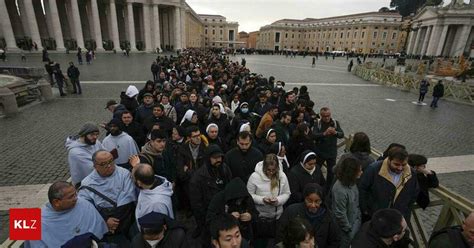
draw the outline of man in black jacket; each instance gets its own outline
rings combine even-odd
[[[397,209],[382,209],[373,214],[372,219],[364,224],[354,238],[351,245],[352,248],[387,248],[391,247],[404,248],[408,248],[409,243],[408,232],[409,232],[407,224],[402,214]]]
[[[385,160],[375,162],[367,167],[362,176],[359,186],[361,209],[362,214],[370,216],[379,209],[392,208],[399,210],[404,216],[406,220],[410,220],[411,211],[411,207],[418,197],[419,189],[418,181],[414,170],[408,166],[408,154],[403,148],[395,147],[388,151],[388,156]]]
[[[145,143],[145,135],[143,129],[143,127],[138,123],[134,121],[132,113],[127,110],[123,112],[122,113],[121,118],[121,122],[119,126],[120,130],[125,132],[131,136],[135,141],[136,142],[139,149],[143,148],[142,147]]]
[[[148,248],[152,247],[161,248],[184,248],[189,247],[186,237],[185,228],[176,221],[161,213],[152,212],[138,219],[141,228],[140,232],[133,239],[131,247],[136,248]]]
[[[437,104],[439,99],[444,96],[444,85],[442,84],[442,80],[439,80],[437,84],[434,86],[433,91],[433,95],[432,103],[431,101],[430,107],[435,108],[439,107],[438,106]]]
[[[341,139],[344,138],[344,133],[340,126],[339,122],[331,118],[331,110],[327,107],[323,107],[320,111],[320,115],[321,119],[316,122],[313,128],[313,134],[315,139],[316,145],[316,152],[318,155],[318,165],[322,166],[326,162],[327,176],[326,181],[332,184],[334,176],[333,169],[336,162],[337,154],[337,139]],[[329,192],[329,187],[327,187],[327,192]]]
[[[163,105],[159,104],[155,104],[153,107],[153,115],[145,119],[143,124],[146,131],[146,133],[150,132],[153,126],[153,125],[157,124],[159,125],[161,130],[163,130],[168,134],[170,134],[175,124],[169,117],[165,116],[164,112],[164,108]]]
[[[410,154],[408,158],[408,164],[416,171],[416,175],[420,189],[420,193],[419,193],[416,201],[419,206],[424,209],[428,206],[430,202],[429,193],[429,188],[435,188],[439,186],[439,182],[435,172],[431,170],[426,169],[426,165],[428,161],[426,157],[422,155],[414,154]]]
[[[79,78],[80,72],[77,67],[74,66],[73,62],[69,62],[70,65],[67,71],[67,74],[71,81],[71,83],[73,87],[73,94],[82,94],[81,86],[80,85]]]
[[[197,226],[196,231],[193,236],[196,237],[201,234],[202,230],[207,230],[206,223],[206,212],[210,202],[215,194],[223,190],[225,186],[232,178],[232,174],[229,167],[223,162],[223,158],[224,154],[219,146],[212,143],[206,150],[206,158],[203,166],[198,169],[197,170],[192,177],[189,184],[189,197],[193,214],[196,220]],[[202,240],[209,242],[209,236],[207,232],[205,232]]]
[[[255,171],[255,167],[257,163],[263,160],[263,156],[261,152],[257,149],[251,146],[252,140],[249,132],[243,131],[238,134],[237,143],[238,146],[228,151],[225,156],[225,162],[230,168],[232,172],[233,178],[237,177],[241,178],[244,182],[246,184],[251,174]]]

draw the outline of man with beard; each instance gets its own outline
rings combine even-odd
[[[272,124],[272,128],[275,129],[277,140],[275,141],[281,142],[285,145],[289,145],[290,133],[289,126],[291,122],[291,113],[287,111],[285,111],[281,113],[280,119],[276,121]]]
[[[250,176],[254,171],[257,163],[263,160],[263,156],[261,152],[257,149],[252,146],[252,141],[250,133],[246,131],[238,133],[237,143],[237,147],[230,150],[226,153],[224,161],[230,167],[233,177],[237,177],[241,178],[244,182],[246,184]]]
[[[108,230],[106,223],[93,205],[83,199],[77,198],[76,189],[70,183],[63,181],[54,182],[49,188],[48,193],[49,202],[41,209],[41,240],[33,240],[25,242],[25,247],[71,247],[72,244],[77,245],[74,247],[91,247],[92,239],[100,240]]]
[[[291,113],[295,108],[295,102],[296,94],[292,91],[290,91],[286,93],[285,92],[284,99],[279,105],[279,109],[280,113],[285,112],[283,111],[288,111]]]
[[[147,214],[153,212],[162,213],[173,219],[175,218],[172,203],[173,187],[171,183],[163,177],[154,174],[153,168],[148,164],[135,164],[132,173],[136,186],[140,189],[135,214],[138,225],[138,219]],[[137,159],[136,162],[140,162]]]
[[[161,176],[165,178],[174,184],[176,171],[175,165],[168,149],[166,149],[167,137],[166,133],[162,130],[157,130],[152,131],[150,135],[150,141],[146,143],[142,149],[140,154],[130,158],[131,163],[138,158],[140,163],[145,163],[151,165],[153,169],[155,175]]]
[[[93,167],[92,156],[96,151],[103,149],[102,143],[98,140],[99,134],[99,129],[97,125],[93,123],[89,122],[83,125],[77,136],[71,136],[67,138],[65,146],[66,146],[68,153],[68,158],[69,170],[72,179],[72,183],[77,187],[79,187],[82,180],[93,171]]]
[[[93,154],[92,158],[94,165],[94,171],[82,180],[81,185],[78,191],[78,196],[92,203],[102,216],[106,222],[110,232],[104,238],[107,242],[114,243],[122,247],[129,247],[129,241],[131,237],[127,237],[130,228],[133,222],[133,214],[135,210],[135,203],[137,199],[136,194],[136,189],[131,177],[130,172],[123,168],[115,165],[113,157],[110,152],[103,150],[99,150]]]
[[[267,101],[268,99],[266,93],[262,92],[263,93],[259,93],[259,102],[255,104],[254,108],[253,106],[253,111],[261,116],[262,116],[269,111],[272,105],[272,104]]]
[[[102,143],[105,149],[109,151],[114,155],[115,159],[115,163],[119,166],[124,168],[131,171],[131,167],[128,161],[130,156],[138,154],[139,152],[137,145],[131,136],[121,130],[120,129],[120,120],[116,119],[113,119],[109,122],[108,127],[110,134],[106,136]]]
[[[137,109],[135,113],[135,119],[136,119],[138,123],[143,124],[145,120],[149,117],[153,115],[154,99],[152,94],[150,93],[145,93],[143,96],[143,102]]]
[[[415,171],[408,164],[408,154],[405,149],[398,147],[393,147],[388,152],[388,157],[384,160],[375,162],[368,166],[362,175],[359,187],[360,194],[361,212],[366,215],[372,216],[377,210],[385,208],[393,208],[398,210],[402,213],[406,220],[410,220],[411,207],[416,200],[419,192],[419,186]]]
[[[145,144],[145,135],[143,129],[143,127],[137,122],[135,122],[132,113],[128,111],[124,111],[121,117],[120,130],[124,131],[134,139],[139,149]]]
[[[214,143],[207,148],[205,162],[204,160],[204,165],[197,170],[192,177],[189,184],[189,195],[191,207],[197,224],[197,228],[193,236],[198,237],[204,229],[202,240],[206,245],[209,241],[209,236],[208,229],[205,225],[206,211],[214,195],[218,192],[224,189],[225,185],[232,179],[232,174],[229,167],[223,162],[223,158],[224,154],[219,146]]]

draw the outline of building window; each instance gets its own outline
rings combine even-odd
[[[373,33],[373,38],[376,39],[378,34],[376,31]]]
[[[208,30],[206,28],[205,30],[205,34],[207,35],[208,34]]]
[[[362,32],[361,37],[363,40],[365,37],[365,32]]]
[[[292,34],[292,39],[294,39],[294,34]]]
[[[387,32],[383,32],[382,40],[383,39],[384,41],[387,37]]]
[[[354,39],[358,38],[357,37],[357,32],[354,32]]]
[[[215,29],[212,30],[212,35],[215,35]]]
[[[343,36],[343,32],[341,32],[340,37],[342,40]]]
[[[285,33],[285,38],[288,38],[288,33]],[[285,46],[285,48],[286,48],[286,47]]]
[[[220,35],[223,35],[223,30],[221,29],[220,31]]]
[[[397,33],[395,32],[393,33],[392,34],[392,39],[396,39]]]

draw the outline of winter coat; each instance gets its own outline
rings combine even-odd
[[[338,121],[331,119],[329,123],[324,123],[326,122],[320,121],[316,122],[313,128],[313,134],[315,139],[316,145],[317,154],[323,158],[329,159],[330,158],[337,158],[337,139],[341,139],[344,138],[344,133]],[[324,136],[323,133],[331,126],[335,128],[337,132],[337,135]]]
[[[303,194],[303,190],[305,186],[309,183],[316,183],[320,185],[320,186],[324,188],[326,181],[319,166],[316,166],[316,168],[312,175],[307,172],[299,162],[291,168],[287,176],[288,176],[291,194],[288,204],[296,203],[301,202],[304,200]]]
[[[291,138],[290,139],[289,144],[287,147],[287,153],[288,159],[291,165],[297,164],[299,156],[305,151],[307,150],[314,151],[314,143],[312,139],[305,135],[306,136],[295,136]]]
[[[357,184],[349,187],[342,185],[338,179],[333,186],[331,191],[332,195],[332,205],[331,209],[341,230],[341,247],[344,248],[349,247],[352,239],[358,231],[360,227],[361,223],[361,214],[359,206],[359,194]]]
[[[264,135],[265,131],[269,129],[272,126],[273,122],[273,118],[268,111],[267,113],[265,113],[261,119],[259,124],[256,130],[256,134],[255,132],[257,138],[262,138]]]
[[[184,182],[188,183],[189,181],[197,170],[202,167],[205,162],[205,145],[202,141],[199,147],[198,155],[196,160],[193,159],[192,153],[190,149],[190,143],[185,141],[178,150],[177,169],[177,177],[180,182]],[[188,167],[187,171],[183,171],[185,166]]]
[[[205,224],[206,214],[209,204],[214,196],[219,192],[223,190],[225,186],[230,182],[232,178],[232,174],[229,167],[224,163],[221,164],[218,169],[212,168],[209,162],[206,162],[206,164],[198,169],[196,171],[192,177],[189,184],[189,198],[192,210],[198,226]],[[222,184],[217,184],[218,180]]]
[[[232,172],[233,178],[238,177],[242,179],[246,184],[251,174],[255,171],[255,167],[258,162],[263,161],[263,157],[262,153],[255,148],[251,146],[248,151],[245,153],[242,152],[239,147],[235,147],[226,153],[224,159],[225,163],[229,166]]]
[[[163,238],[157,245],[155,248],[186,248],[190,246],[187,241],[185,228],[179,225],[177,222],[173,221],[172,223],[166,223],[167,229]],[[146,241],[141,233],[138,233],[133,239],[131,245],[132,248],[152,248]]]
[[[134,139],[137,144],[137,145],[140,149],[145,143],[145,135],[143,129],[143,127],[138,123],[134,121],[129,124],[130,125],[125,125],[125,124],[121,122],[119,126],[120,130],[121,130],[127,133]]]
[[[124,105],[128,111],[129,111],[134,115],[136,111],[136,110],[139,106],[138,102],[135,97],[131,97],[127,96],[125,92],[122,92],[122,94],[120,96],[121,99],[120,104]]]
[[[169,148],[165,148],[165,150],[160,154],[155,151],[151,145],[150,141],[143,146],[142,151],[139,155],[140,159],[140,163],[145,163],[150,164],[153,168],[155,174],[164,177],[171,182],[175,182],[176,174],[176,166],[171,154],[170,153]]]
[[[324,208],[325,212],[320,223],[312,224],[313,228],[314,236],[319,248],[339,248],[340,242],[340,230],[336,221],[333,214],[328,210]],[[285,209],[278,222],[277,227],[277,234],[276,238],[277,242],[283,241],[284,231],[289,222],[293,219],[297,217],[301,218],[306,219],[311,223],[311,221],[309,220],[306,208],[305,203],[297,203],[289,206]],[[324,205],[320,207],[325,208]]]
[[[440,83],[439,83],[435,85],[433,89],[433,97],[443,97],[444,95],[444,85]]]
[[[395,186],[392,181],[389,171],[388,159],[375,162],[368,167],[363,174],[359,185],[360,201],[361,205],[360,208],[363,213],[367,212],[370,216],[379,209],[388,208],[393,208],[399,210],[404,216],[406,220],[410,220],[411,211],[411,207],[416,200],[419,192],[419,187],[417,178],[414,170],[407,165],[405,166],[400,179],[399,185]]]
[[[434,232],[430,238],[429,243],[427,247],[432,248],[468,248],[473,247],[469,245],[467,240],[462,233],[463,231],[462,226],[453,226],[451,227],[444,228],[438,231]]]
[[[373,230],[371,230],[370,225],[370,220],[362,225],[361,230],[356,235],[352,241],[351,244],[351,248],[389,248],[391,247],[381,240]]]
[[[153,115],[153,104],[149,105],[141,104],[136,110],[135,114],[135,118],[134,118],[138,123],[143,124],[146,119]]]
[[[221,114],[220,118],[218,119],[213,116],[210,117],[206,125],[206,126],[210,124],[210,123],[214,123],[218,125],[218,130],[219,130],[218,134],[224,141],[224,142],[228,143],[231,137],[232,130],[230,128],[230,123],[225,114]]]
[[[168,117],[169,118],[175,123],[177,123],[178,120],[177,115],[176,108],[174,107],[170,104],[164,105],[162,104],[164,108],[164,116]]]
[[[165,116],[164,115],[160,117],[156,117],[153,115],[152,115],[147,118],[144,121],[143,125],[146,131],[146,133],[150,132],[153,126],[153,125],[158,124],[160,127],[160,129],[165,131],[166,133],[171,134],[173,127],[175,127],[176,126],[174,122],[169,118]]]
[[[67,71],[67,74],[69,78],[74,79],[78,79],[80,74],[80,73],[77,67],[73,66],[70,66]]]
[[[424,209],[429,205],[430,201],[429,192],[429,188],[435,188],[439,186],[439,182],[435,172],[433,170],[431,175],[426,175],[426,176],[422,173],[416,173],[417,178],[420,189],[416,202],[423,209]]]
[[[278,187],[271,189],[271,180],[267,177],[263,171],[263,160],[256,165],[255,172],[251,175],[247,184],[247,190],[251,195],[258,211],[259,211],[261,217],[272,218],[279,218],[283,212],[283,206],[288,200],[291,194],[289,185],[288,180],[286,176],[283,171],[279,171]],[[263,200],[264,197],[275,197],[279,200],[277,206],[266,204]]]
[[[276,142],[281,142],[286,146],[288,146],[290,137],[289,126],[285,125],[280,121],[282,120],[277,120],[272,124],[272,128],[275,129],[277,138]]]

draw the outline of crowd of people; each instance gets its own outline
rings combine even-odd
[[[372,158],[370,140],[367,134],[360,132],[356,133],[349,151],[338,158],[337,141],[345,136],[341,123],[333,117],[330,107],[322,106],[316,111],[306,86],[286,90],[284,82],[252,73],[243,65],[214,50],[187,49],[176,56],[158,57],[151,67],[153,80],[147,81],[142,90],[132,85],[120,94],[120,101],[110,100],[105,105],[111,116],[104,124],[85,123],[79,131],[66,139],[67,154],[72,183],[61,181],[52,184],[48,193],[49,202],[42,209],[42,240],[26,242],[26,247],[108,247],[314,247],[323,248],[408,247],[411,241],[407,224],[410,220],[411,207],[415,202],[424,208],[429,204],[428,188],[438,186],[436,172],[426,169],[427,159],[423,155],[409,154],[402,144],[391,144],[379,159]],[[458,229],[460,240],[471,247],[473,242],[474,215],[466,219],[465,225]],[[189,230],[182,224],[191,220],[195,222],[194,229]],[[100,132],[106,132],[106,137],[100,142]],[[449,239],[447,235],[437,237]]]

